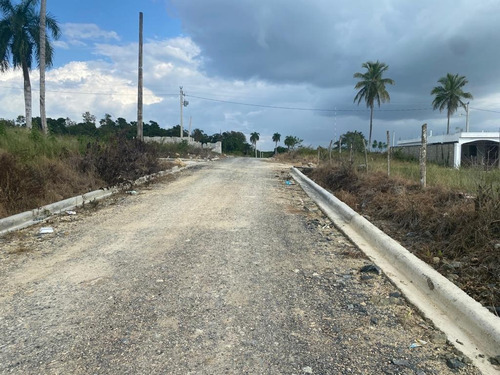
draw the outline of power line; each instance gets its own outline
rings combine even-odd
[[[255,107],[275,109],[291,110],[306,111],[329,112],[365,112],[369,109],[339,109],[313,108],[295,107],[279,106],[240,102],[225,100],[218,99],[185,94],[187,96],[203,100],[231,104],[248,106]],[[423,111],[432,110],[432,108],[410,108],[406,109],[375,109],[375,111],[388,112],[415,111]]]
[[[488,112],[496,113],[500,113],[500,111],[498,110],[491,110],[476,108],[471,107],[469,108],[474,110]]]
[[[312,108],[302,107],[282,106],[268,105],[235,101],[212,98],[202,96],[190,95],[185,94],[185,96],[208,101],[230,104],[254,107],[274,109],[304,111],[327,112],[333,113],[336,112],[365,112],[370,109],[343,109],[339,108],[335,109],[329,108]],[[45,90],[48,92],[61,94],[80,95],[118,96],[136,96],[136,93],[124,93],[102,92],[72,91]],[[374,110],[378,112],[401,112],[424,111],[429,111],[434,109],[430,107],[424,108],[413,108],[391,109],[385,109],[375,108]],[[153,93],[145,96],[157,96],[161,97],[174,96],[178,96],[178,94],[170,93]],[[471,107],[469,108],[476,111],[496,113],[500,113],[500,110],[493,110]],[[23,91],[24,89],[19,87],[5,86],[0,85],[0,88],[18,90]],[[32,88],[32,91],[39,91],[35,88]]]

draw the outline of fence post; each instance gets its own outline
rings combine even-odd
[[[364,151],[365,161],[365,171],[368,172],[368,164],[367,151],[367,147],[365,139],[363,138]]]
[[[427,150],[427,124],[423,124],[422,127],[422,134],[421,139],[422,137],[420,152],[420,184],[422,188],[426,188],[426,162],[427,156],[426,158]]]
[[[387,131],[387,169],[388,167],[387,172],[389,177],[390,175],[390,168],[391,154],[390,137],[390,133],[391,132]]]

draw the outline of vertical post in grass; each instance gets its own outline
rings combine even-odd
[[[387,131],[387,166],[388,176],[390,176],[390,168],[391,154],[390,137],[390,133],[391,132]]]
[[[421,139],[422,137],[420,152],[420,184],[422,188],[426,188],[426,165],[427,143],[427,124],[423,124],[422,127],[422,134]]]
[[[339,139],[339,154],[341,154],[341,148],[342,136],[340,136]]]
[[[367,149],[367,145],[365,139],[363,138],[364,151],[365,161],[365,171],[368,172],[368,166]]]
[[[329,146],[329,165],[333,164],[332,163],[332,148],[333,140],[331,140]]]

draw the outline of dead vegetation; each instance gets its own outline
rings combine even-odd
[[[0,150],[0,214],[0,218],[40,207],[44,205],[101,188],[131,182],[142,176],[154,173],[166,167],[172,167],[159,164],[156,151],[149,145],[122,137],[117,137],[106,143],[93,142],[88,144],[84,153],[65,151],[55,157],[40,156],[31,160],[27,160],[21,155]]]
[[[369,219],[419,257],[430,264],[473,297],[495,313],[500,314],[500,188],[492,184],[478,185],[475,192],[462,192],[440,187],[433,187],[422,190],[419,185],[401,178],[389,178],[383,173],[360,173],[345,165],[334,167],[322,167],[307,171],[308,175],[319,184],[328,189],[352,208]]]

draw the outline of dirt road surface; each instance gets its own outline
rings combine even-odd
[[[479,374],[476,369],[447,343],[444,337],[414,310],[383,275],[359,270],[370,262],[335,229],[298,186],[285,184],[289,166],[257,160],[232,158],[181,172],[175,177],[144,188],[137,195],[117,196],[97,206],[79,210],[77,215],[56,217],[42,226],[53,226],[54,234],[38,235],[40,227],[32,227],[0,239],[0,374],[275,374]]]

